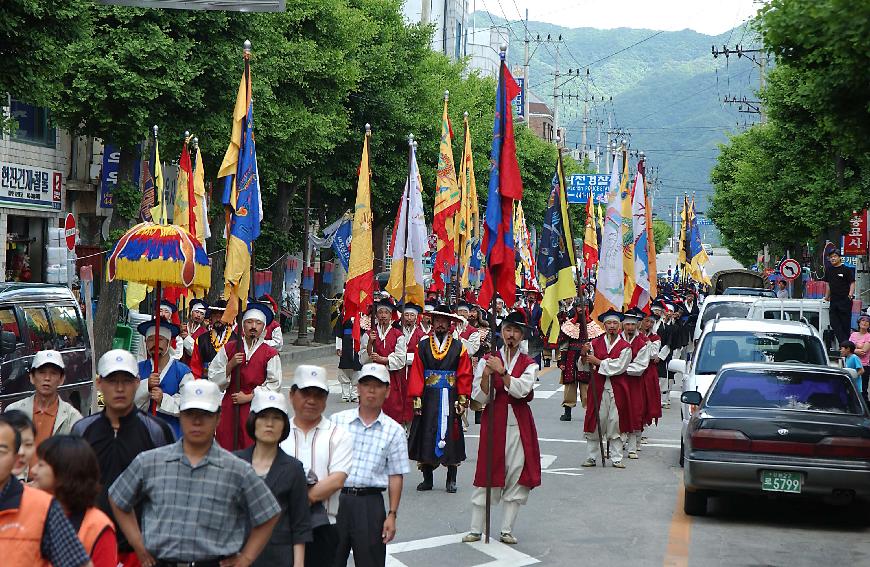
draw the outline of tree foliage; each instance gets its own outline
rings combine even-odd
[[[673,236],[674,233],[672,225],[666,221],[659,219],[653,219],[653,234],[656,252],[663,250]]]

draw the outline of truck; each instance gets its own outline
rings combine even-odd
[[[733,269],[731,270],[721,270],[712,275],[711,282],[711,295],[722,295],[728,287],[737,287],[756,288],[763,289],[765,286],[765,279],[762,273],[750,270],[742,269]]]

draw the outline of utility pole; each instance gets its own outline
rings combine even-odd
[[[311,343],[308,337],[308,324],[307,317],[309,306],[310,291],[301,286],[300,291],[300,302],[299,325],[297,340],[293,343],[297,346],[307,346]],[[311,187],[312,182],[310,174],[307,179],[304,221],[303,252],[303,270],[309,267],[309,253],[310,209]]]
[[[588,156],[587,141],[588,113],[589,91],[589,81],[590,77],[589,70],[587,67],[586,71],[585,90],[583,102],[584,102],[581,136],[582,153]]]
[[[723,56],[729,61],[731,55],[736,55],[738,59],[745,57],[753,62],[759,69],[760,74],[759,79],[759,90],[763,90],[766,83],[767,53],[762,49],[746,49],[740,43],[732,48],[725,45],[720,49],[713,45],[711,48],[711,53],[714,59]],[[726,95],[722,101],[727,104],[739,104],[738,108],[738,112],[760,115],[761,122],[766,122],[766,117],[761,101],[749,100],[744,96],[739,98],[735,96],[730,96]]]
[[[524,81],[524,119],[528,125],[529,122],[529,57],[530,59],[529,50],[530,38],[528,30],[528,22],[529,16],[528,9],[525,9],[525,15],[526,25],[524,26],[525,30],[524,51],[524,67],[523,71]]]

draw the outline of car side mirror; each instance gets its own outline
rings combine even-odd
[[[685,404],[690,405],[699,406],[702,401],[702,396],[700,392],[696,391],[686,391],[681,394],[681,402]]]
[[[687,369],[687,365],[686,361],[678,359],[672,359],[668,364],[668,370],[674,373],[685,374]]]
[[[0,355],[4,356],[12,353],[15,351],[17,344],[17,340],[15,334],[9,331],[0,331]]]

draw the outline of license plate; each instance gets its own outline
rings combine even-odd
[[[774,471],[761,471],[762,490],[789,493],[801,493],[802,475],[796,472]]]

